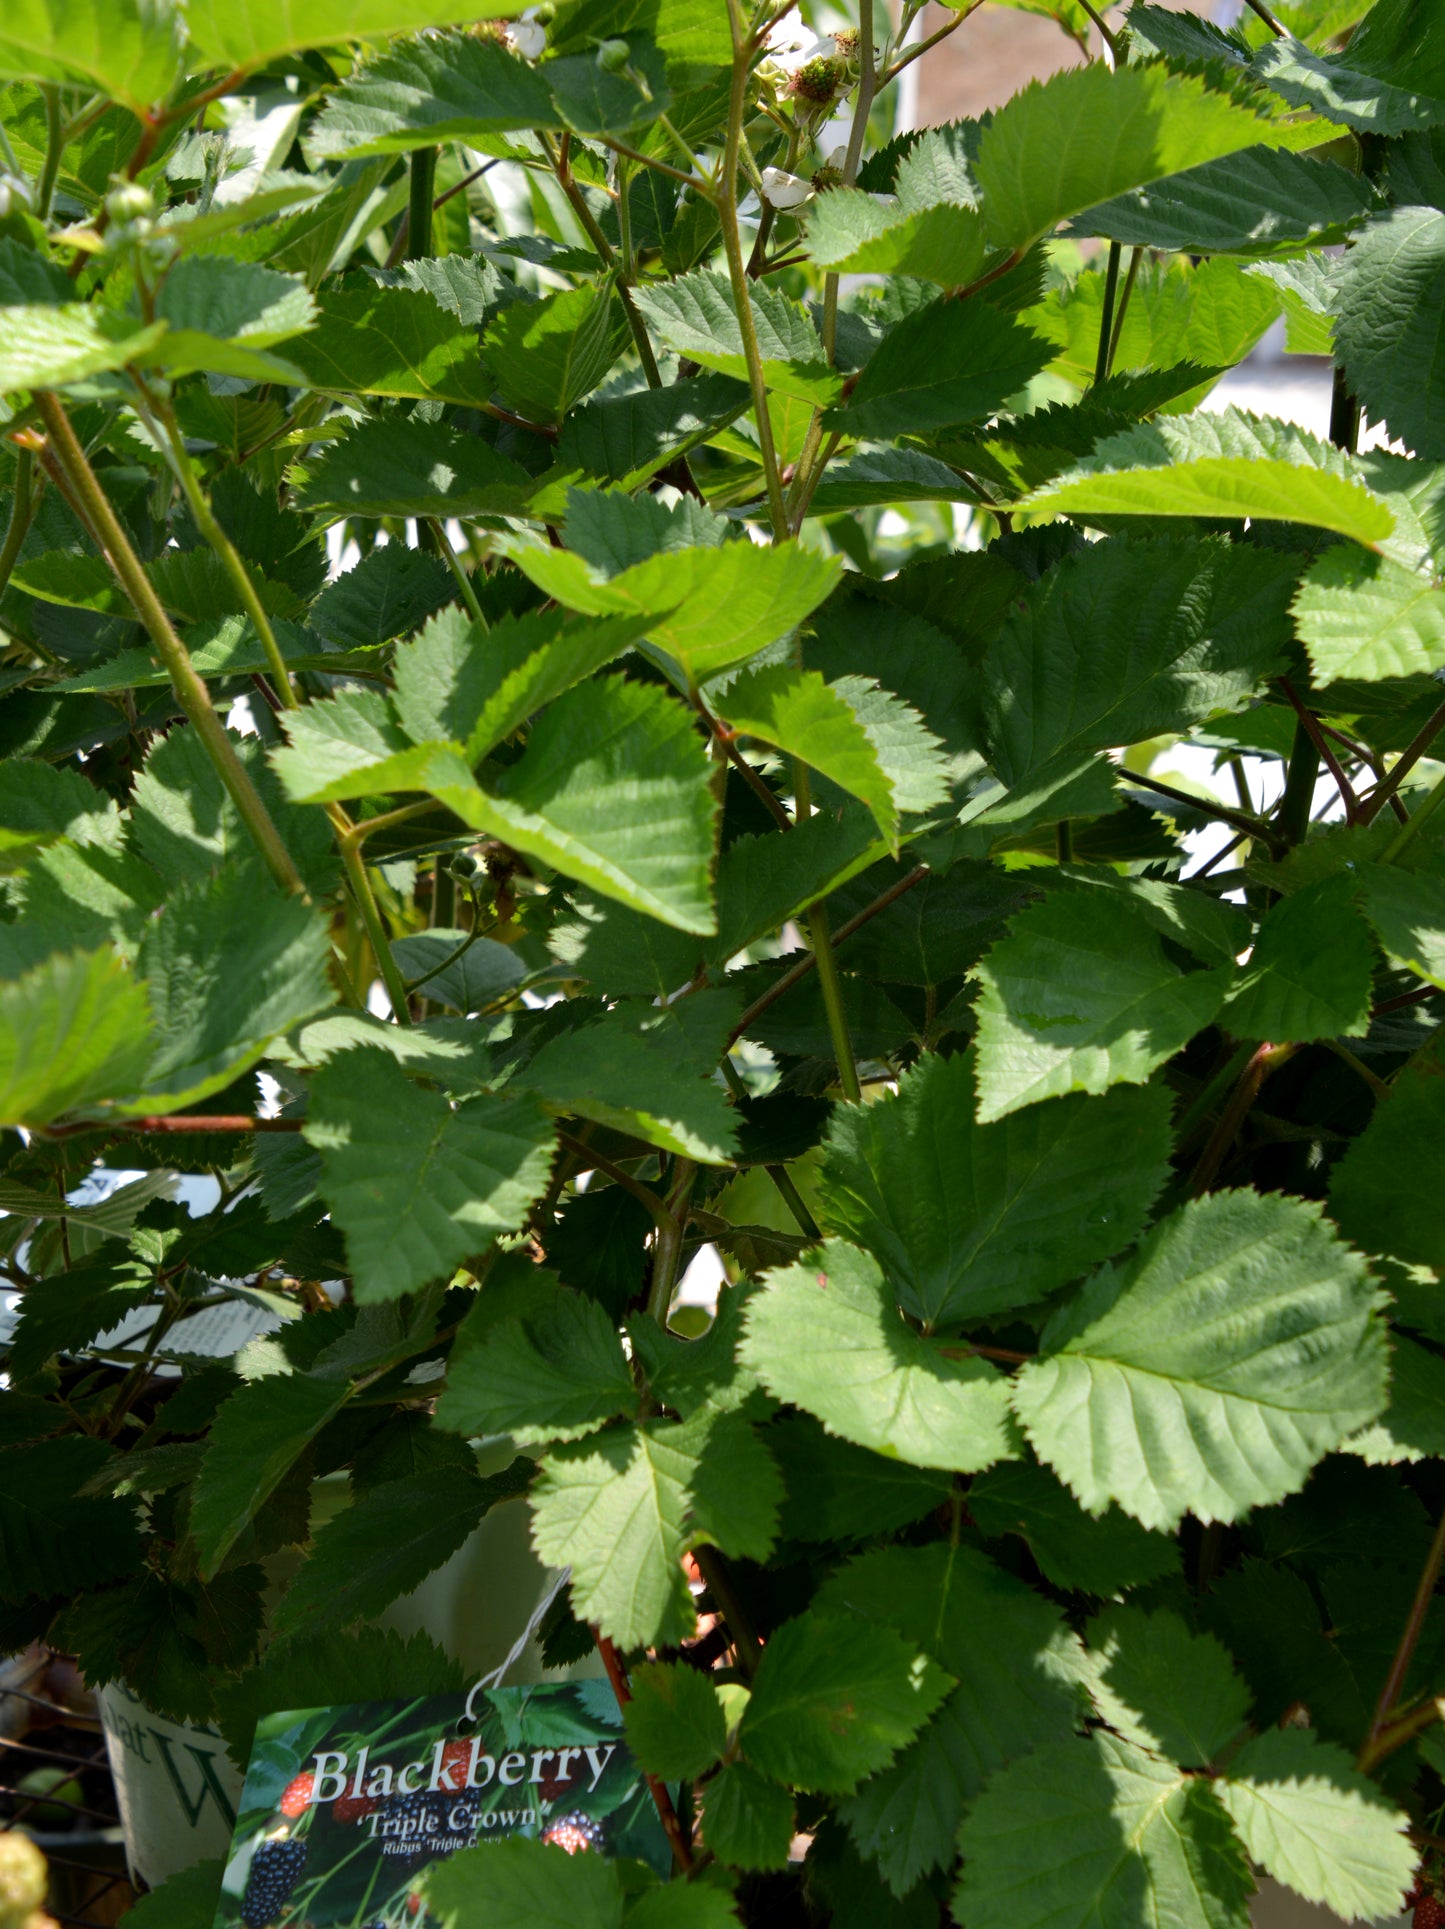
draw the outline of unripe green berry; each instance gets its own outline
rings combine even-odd
[[[137,183],[126,182],[113,187],[106,196],[105,208],[108,219],[113,223],[125,224],[146,219],[154,214],[155,202],[149,190]]]

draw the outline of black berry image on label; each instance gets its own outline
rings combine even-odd
[[[579,1811],[573,1811],[559,1818],[545,1830],[542,1838],[546,1843],[564,1848],[569,1854],[601,1849],[604,1843],[604,1833],[600,1824],[593,1818]]]
[[[247,1929],[266,1929],[277,1921],[299,1880],[307,1859],[307,1844],[299,1839],[264,1841],[253,1856],[242,1901],[241,1918]]]

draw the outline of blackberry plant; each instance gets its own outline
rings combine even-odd
[[[258,1713],[460,1689],[460,1663],[384,1620],[505,1504],[570,1586],[542,1629],[550,1663],[600,1656],[671,1834],[673,1884],[535,1839],[495,1841],[417,1870],[418,1904],[450,1929],[803,1923],[847,1929],[1244,1929],[1262,1877],[1355,1921],[1397,1913],[1445,1834],[1445,1362],[1442,993],[1445,988],[1445,22],[1434,0],[1254,0],[1236,25],[1157,5],[1042,0],[1081,58],[978,120],[898,126],[899,81],[988,1],[795,12],[763,0],[566,0],[477,20],[442,0],[8,0],[0,20],[0,1346],[0,1653],[45,1637],[167,1715],[219,1723],[243,1760]],[[296,1836],[265,1848],[243,1898],[192,1872],[141,1907],[167,1929],[275,1922],[307,1856]],[[1320,431],[1238,406],[1231,373],[1272,330],[1332,394]],[[360,1789],[322,1812],[291,1791],[321,1830],[379,1826]],[[513,1443],[511,1467],[482,1474],[480,1439]]]

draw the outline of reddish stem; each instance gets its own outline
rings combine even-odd
[[[1401,1694],[1427,1615],[1445,1556],[1445,1513],[1441,1515],[1423,1567],[1408,1616],[1375,1709],[1369,1732],[1357,1758],[1357,1766],[1363,1771],[1369,1769],[1388,1749],[1382,1746],[1389,1731],[1389,1717]]]
[[[1301,700],[1288,679],[1280,678],[1280,686],[1294,709],[1301,725],[1314,744],[1335,782],[1344,805],[1346,824],[1353,824],[1359,819],[1359,805],[1352,787],[1336,754],[1318,720]]]
[[[670,1796],[664,1784],[651,1774],[646,1772],[646,1780],[661,1822],[678,1863],[685,1873],[690,1873],[694,1865],[691,1849]],[[623,1664],[612,1641],[594,1627],[592,1635],[620,1707],[625,1708],[632,1698]]]

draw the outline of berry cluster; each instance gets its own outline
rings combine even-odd
[[[362,1820],[377,1808],[377,1799],[371,1796],[346,1794],[335,1799],[331,1805],[331,1814],[334,1821],[341,1824],[352,1824]]]
[[[407,1856],[425,1853],[446,1832],[448,1814],[452,1798],[440,1793],[420,1792],[395,1796],[384,1802],[383,1813],[386,1823],[393,1824],[387,1831],[387,1841],[397,1845],[398,1852]]]
[[[304,1841],[292,1838],[264,1841],[252,1858],[241,1907],[241,1919],[246,1929],[264,1929],[277,1921],[299,1880],[307,1860],[307,1846]]]
[[[546,1843],[563,1848],[570,1855],[590,1850],[600,1850],[604,1844],[604,1832],[598,1820],[579,1811],[572,1811],[554,1821],[544,1832],[542,1839]]]

